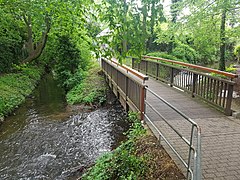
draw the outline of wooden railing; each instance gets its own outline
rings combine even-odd
[[[132,68],[151,76],[168,84],[176,87],[192,94],[192,98],[196,96],[201,98],[218,108],[224,111],[227,116],[232,114],[231,106],[233,90],[234,83],[232,79],[238,76],[235,74],[225,72],[199,66],[181,62],[166,59],[147,56],[143,56],[141,61],[132,58]],[[226,76],[231,79],[225,79],[216,77],[199,71],[203,71],[212,72]],[[180,65],[182,66],[176,66],[176,64]]]
[[[141,113],[141,119],[143,119],[145,105],[144,102],[146,94],[145,86],[144,83],[148,78],[148,77],[140,73],[139,72],[120,64],[115,61],[109,60],[102,58],[101,61],[102,68],[110,87],[111,87],[114,93],[118,98],[120,102],[127,111],[130,109],[133,111],[137,111]]]

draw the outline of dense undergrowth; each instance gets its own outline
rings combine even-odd
[[[10,113],[25,100],[25,97],[32,93],[32,91],[35,87],[40,79],[44,69],[43,67],[39,67],[27,65],[22,65],[24,66],[17,66],[15,67],[16,71],[15,73],[11,73],[4,75],[0,76],[0,95],[1,93],[0,100],[0,117],[3,121],[3,117],[8,115]]]
[[[81,82],[79,83],[72,89],[67,93],[67,102],[70,104],[78,104],[80,103],[90,105],[94,105],[98,106],[103,104],[106,100],[106,96],[107,88],[104,78],[101,74],[101,69],[98,63],[95,62],[90,65],[89,70],[85,72],[85,76]]]

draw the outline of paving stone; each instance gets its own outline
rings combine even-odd
[[[240,179],[240,122],[226,116],[222,113],[214,109],[201,101],[197,100],[196,98],[192,98],[188,95],[151,79],[147,83],[148,87],[185,114],[197,123],[201,128],[202,143],[201,144],[202,159],[201,157],[202,165],[202,176],[204,180],[222,180],[220,179],[229,180]],[[158,101],[152,95],[147,93],[147,98],[158,111],[162,113],[171,125],[187,139],[190,140],[191,130],[191,124],[185,120],[170,108],[163,103]],[[155,124],[164,134],[175,147],[185,161],[188,159],[188,149],[186,145],[166,123],[157,115],[153,111],[149,111],[149,115],[147,109],[146,113],[151,118],[152,118]],[[184,167],[170,149],[163,143],[166,149],[170,155],[184,172]],[[196,137],[194,137],[194,142],[196,142]]]

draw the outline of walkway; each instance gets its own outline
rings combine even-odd
[[[240,179],[240,121],[228,117],[196,98],[191,98],[190,95],[180,91],[167,85],[151,79],[149,79],[146,83],[150,89],[156,93],[168,102],[184,113],[197,123],[202,128],[202,176],[204,180],[219,180],[224,179],[229,180]],[[176,127],[185,136],[190,136],[190,126],[176,113],[158,100],[147,91],[146,100],[152,104],[162,115],[168,119],[170,123]],[[171,141],[177,148],[177,149],[186,160],[188,149],[177,138],[176,136],[156,114],[148,107],[146,107],[146,114],[151,117],[158,128],[162,130],[164,134],[170,137]],[[172,154],[168,151],[175,161],[178,165],[178,162]],[[168,150],[167,146],[162,142],[163,146]]]

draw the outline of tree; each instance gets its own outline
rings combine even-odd
[[[20,61],[24,63],[31,62],[37,58],[41,55],[46,45],[51,28],[54,34],[56,32],[60,33],[73,30],[74,29],[79,28],[79,24],[83,27],[84,20],[83,22],[84,10],[85,6],[90,3],[87,1],[80,0],[76,1],[65,0],[67,1],[56,0],[52,1],[46,0],[31,1],[27,0],[1,0],[0,7],[4,11],[4,15],[11,17],[12,21],[8,22],[16,25],[20,24],[25,26],[25,29],[23,35],[21,35],[22,41],[22,50],[26,52],[26,56]],[[83,21],[82,22],[78,24],[79,20]]]
[[[216,40],[217,39],[215,47],[219,46],[219,51],[217,52],[219,59],[219,69],[221,70],[225,70],[226,52],[226,47],[228,42],[229,44],[230,36],[234,35],[231,32],[236,28],[233,26],[237,25],[238,26],[236,22],[232,22],[232,19],[236,19],[239,14],[237,11],[240,7],[240,6],[237,0],[224,0],[206,1],[203,0],[199,1],[187,1],[185,2],[190,2],[191,8],[193,10],[191,14],[194,18],[195,19],[199,19],[205,21],[206,19],[210,19],[213,23],[209,22],[208,27],[210,30],[212,26],[215,29],[210,36],[215,36]],[[190,24],[194,26],[193,22]],[[215,30],[217,26],[218,30]],[[232,23],[236,25],[231,25]],[[196,29],[196,24],[195,27]]]

